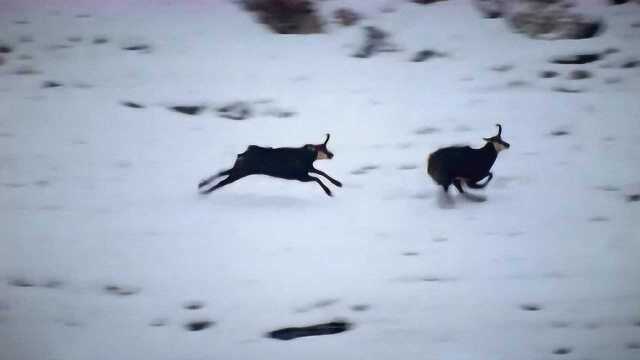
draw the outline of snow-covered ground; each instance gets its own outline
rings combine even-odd
[[[351,57],[363,39],[361,26],[346,28],[331,23],[325,35],[274,36],[231,1],[114,1],[101,4],[85,1],[12,0],[0,5],[0,44],[10,44],[13,52],[0,55],[0,178],[0,360],[223,359],[617,359],[640,359],[640,204],[633,195],[640,193],[640,66],[622,69],[620,64],[640,57],[640,9],[636,3],[613,7],[585,0],[585,9],[607,20],[607,32],[591,40],[536,41],[509,31],[502,20],[484,20],[467,1],[455,0],[422,6],[405,1],[321,1],[322,15],[346,4],[367,15],[363,25],[375,25],[389,32],[401,50],[362,59]],[[345,184],[328,198],[317,185],[257,176],[246,178],[204,197],[195,191],[198,180],[229,166],[247,145],[290,146],[322,142],[326,132],[333,134],[328,145],[336,157],[315,164]],[[438,207],[438,189],[425,173],[425,156],[439,147],[459,143],[482,146],[482,138],[495,135],[497,122],[504,124],[503,138],[513,145],[496,160],[493,182],[483,191],[489,200],[477,204],[456,196],[454,209]],[[295,116],[279,118],[262,113],[241,122],[218,117],[212,109],[227,102],[270,100],[260,106],[295,111]],[[281,341],[263,336],[274,329],[323,323],[340,319],[354,324],[346,333]],[[600,61],[583,65],[550,65],[549,57],[584,52],[601,52],[609,47],[621,50]],[[174,105],[208,105],[206,112],[192,117],[166,109]],[[413,54],[426,48],[448,53],[448,57],[410,63]],[[201,331],[186,331],[186,323],[209,320],[213,325]],[[568,72],[585,69],[594,76],[581,80],[567,80]],[[125,51],[122,46],[150,44],[150,51]],[[559,71],[557,78],[540,79],[542,70]],[[143,110],[122,106],[123,100],[144,104]],[[559,86],[583,91],[575,94],[551,90]],[[42,88],[43,81],[60,82],[60,87]]]

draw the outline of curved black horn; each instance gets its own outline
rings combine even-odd
[[[496,124],[496,126],[497,126],[499,130],[497,136],[501,136],[502,128],[503,127],[499,124]]]
[[[324,143],[324,145],[326,145],[330,138],[330,134],[328,132],[326,135],[326,139]]]

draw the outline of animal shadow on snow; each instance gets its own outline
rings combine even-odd
[[[310,206],[311,202],[305,199],[292,196],[280,195],[243,194],[220,194],[217,198],[215,203],[222,204],[226,206],[248,207],[255,208],[287,208],[306,207]]]
[[[447,193],[442,192],[438,192],[437,200],[437,204],[439,208],[444,209],[451,209],[455,208],[457,204],[464,203],[482,203],[487,201],[487,197],[477,194],[472,194],[468,192],[461,194],[452,195]]]

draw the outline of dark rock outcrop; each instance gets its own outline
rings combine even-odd
[[[242,4],[246,10],[256,13],[259,21],[267,26],[274,32],[280,34],[304,34],[321,33],[324,31],[323,26],[323,21],[317,12],[312,2],[308,0],[243,0]]]

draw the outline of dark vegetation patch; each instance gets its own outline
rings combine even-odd
[[[275,330],[267,333],[265,336],[271,338],[285,341],[295,339],[300,337],[315,336],[328,335],[341,333],[351,329],[354,325],[352,323],[345,321],[332,321],[332,322],[308,326],[302,327],[291,327]]]
[[[72,47],[72,45],[66,44],[53,44],[46,47],[47,50],[55,51],[60,50],[71,49]]]
[[[397,47],[390,42],[389,41],[389,35],[386,31],[374,26],[367,26],[363,28],[365,33],[365,37],[360,49],[352,56],[359,58],[368,58],[379,52],[384,52],[397,51]]]
[[[51,289],[57,289],[61,288],[64,284],[61,280],[55,279],[49,279],[42,283],[42,285],[43,287]]]
[[[15,278],[9,279],[8,283],[10,286],[26,288],[29,287],[34,287],[35,283],[27,279],[21,277],[17,277]]]
[[[216,109],[218,116],[229,119],[236,120],[244,120],[250,118],[253,114],[253,110],[249,103],[242,101],[238,101],[219,107]]]
[[[201,113],[206,107],[201,105],[181,105],[177,106],[173,106],[168,108],[170,109],[177,112],[188,115],[197,115]]]
[[[109,42],[109,40],[107,37],[103,36],[97,36],[93,38],[92,43],[96,45],[105,44]]]
[[[558,129],[550,132],[550,135],[553,136],[566,136],[570,134],[570,133],[568,130]]]
[[[351,171],[350,173],[354,175],[361,175],[366,174],[371,171],[374,170],[378,169],[380,167],[377,165],[366,165]]]
[[[632,350],[640,350],[640,341],[631,341],[633,342],[629,342],[626,344],[626,348]]]
[[[43,81],[41,85],[41,88],[45,89],[49,88],[53,88],[62,87],[63,85],[62,83],[54,81],[48,80],[44,81]]]
[[[369,310],[371,306],[367,304],[355,304],[350,307],[351,310],[357,312],[362,312],[367,311]]]
[[[140,43],[142,44],[137,44],[127,45],[123,46],[122,49],[128,51],[139,51],[137,52],[149,51],[151,50],[151,46],[147,44],[144,44]]]
[[[559,347],[555,349],[551,352],[555,355],[564,355],[568,354],[572,352],[572,348],[570,347]]]
[[[399,170],[412,170],[417,168],[418,166],[414,164],[402,164],[404,165],[400,165],[396,168]]]
[[[569,93],[581,93],[584,91],[583,89],[566,87],[567,86],[555,86],[551,89],[556,92]]]
[[[593,216],[588,219],[589,222],[608,222],[610,219],[608,217],[602,216]]]
[[[432,283],[445,282],[449,282],[454,281],[454,279],[445,277],[435,276],[431,275],[433,276],[427,276],[420,278],[420,281],[425,282]]]
[[[621,64],[621,68],[626,69],[635,68],[639,66],[640,65],[640,61],[638,60],[627,60]]]
[[[567,55],[561,56],[557,56],[550,59],[549,62],[556,64],[568,64],[572,65],[581,64],[585,64],[597,61],[602,59],[602,54],[598,53],[587,53],[585,54]]]
[[[13,52],[13,47],[7,44],[0,44],[0,53],[5,54]]]
[[[414,134],[419,135],[423,135],[432,134],[440,131],[440,129],[433,127],[429,126],[425,126],[425,127],[418,128],[413,131]]]
[[[520,309],[524,311],[531,311],[533,312],[542,310],[542,306],[538,304],[532,303],[528,303],[526,304],[522,304],[520,305]]]
[[[531,84],[527,81],[521,80],[512,80],[506,83],[508,88],[520,88],[529,86]]]
[[[145,108],[145,106],[139,103],[134,102],[130,101],[121,101],[120,103],[124,106],[132,108],[139,109]]]
[[[189,310],[196,310],[204,308],[205,304],[203,302],[199,301],[192,301],[185,303],[183,306],[184,309]]]
[[[603,191],[609,192],[613,192],[620,191],[620,188],[612,185],[600,185],[602,186],[597,186],[596,189]]]
[[[185,328],[189,331],[200,331],[215,325],[215,322],[207,320],[198,320],[196,321],[192,321],[185,324]]]
[[[628,202],[636,202],[640,201],[640,194],[630,194],[626,196],[627,203]]]
[[[433,58],[446,57],[446,53],[439,52],[434,50],[426,49],[418,52],[412,57],[411,61],[414,62],[423,62],[429,59]]]
[[[343,26],[351,26],[357,23],[361,18],[360,14],[352,9],[343,7],[336,9],[333,13],[333,17],[336,22]]]
[[[493,66],[490,68],[492,71],[499,72],[506,72],[511,70],[515,67],[513,65],[509,64],[500,64],[502,65],[497,65]]]
[[[122,286],[116,285],[110,284],[112,285],[108,285],[104,286],[103,290],[108,294],[120,296],[129,296],[137,294],[140,292],[140,289],[135,287]]]
[[[272,32],[280,34],[303,34],[322,33],[324,30],[323,25],[324,21],[317,12],[313,2],[308,0],[243,0],[241,3],[247,11],[256,13],[259,22],[265,24]]]
[[[83,37],[81,36],[75,35],[77,36],[71,36],[67,37],[67,39],[69,42],[78,43],[83,41]]]
[[[584,70],[572,70],[568,75],[568,79],[575,80],[587,79],[592,77],[592,76],[591,72]]]

